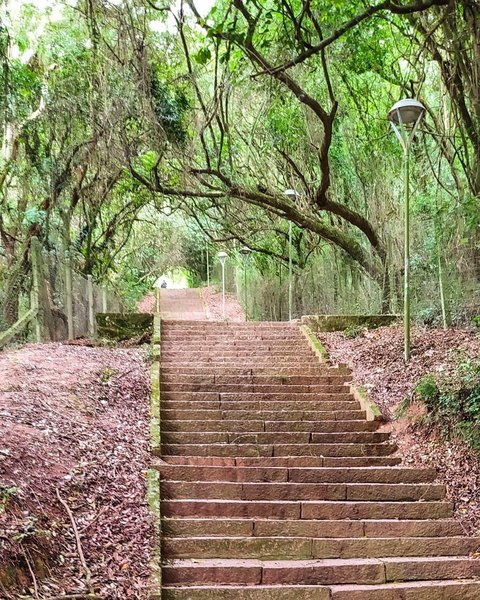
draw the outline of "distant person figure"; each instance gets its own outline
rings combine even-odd
[[[162,279],[161,286],[162,289],[166,289],[167,287],[167,283],[165,279],[163,281]]]

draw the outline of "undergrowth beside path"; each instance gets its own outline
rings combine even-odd
[[[48,598],[60,595],[93,592],[103,599],[146,598],[153,538],[153,529],[145,499],[145,472],[149,465],[148,440],[148,405],[149,383],[146,351],[138,348],[105,348],[76,345],[46,344],[29,346],[0,355],[0,582],[0,598]]]
[[[403,359],[403,328],[396,325],[372,330],[361,330],[353,337],[340,332],[319,334],[319,338],[328,350],[333,362],[346,362],[352,369],[354,382],[366,388],[371,399],[379,405],[388,421],[386,428],[391,429],[406,464],[437,468],[440,482],[446,484],[448,498],[455,502],[457,516],[463,524],[466,532],[479,534],[480,528],[480,455],[463,440],[452,435],[451,427],[442,428],[439,422],[428,418],[426,407],[416,400],[415,389],[420,381],[429,374],[445,376],[455,373],[459,361],[480,356],[480,338],[477,332],[455,329],[445,330],[441,329],[415,328],[412,337],[412,359],[407,365]],[[404,403],[409,408],[399,417],[398,410]]]

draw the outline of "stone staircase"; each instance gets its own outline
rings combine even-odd
[[[162,433],[161,488],[163,579],[162,600],[480,600],[480,560],[474,559],[480,540],[462,536],[461,525],[452,519],[452,505],[445,501],[445,489],[436,483],[433,470],[402,467],[387,433],[378,432],[378,422],[369,421],[348,390],[349,371],[319,363],[297,325],[278,323],[225,324],[220,322],[164,321],[162,325],[161,426]]]

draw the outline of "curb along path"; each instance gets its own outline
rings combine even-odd
[[[236,323],[197,321],[163,321],[161,365],[161,459],[159,466],[161,485],[163,600],[478,600],[480,596],[480,561],[470,557],[480,546],[479,539],[462,537],[461,525],[451,519],[452,509],[432,470],[402,467],[387,433],[378,432],[378,421],[369,421],[349,391],[349,371],[319,362],[297,325],[281,323]]]

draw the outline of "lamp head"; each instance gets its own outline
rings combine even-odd
[[[224,263],[226,260],[228,256],[228,255],[226,252],[222,251],[218,253],[217,256],[221,263]]]
[[[246,256],[250,254],[251,254],[252,250],[249,248],[245,246],[241,248],[239,252],[243,255]]]
[[[287,198],[293,201],[295,201],[298,197],[299,195],[297,191],[293,189],[288,189],[284,191],[284,195],[288,197]]]
[[[388,120],[396,125],[412,125],[418,122],[423,116],[426,110],[422,103],[414,99],[403,99],[393,105],[388,114]]]

